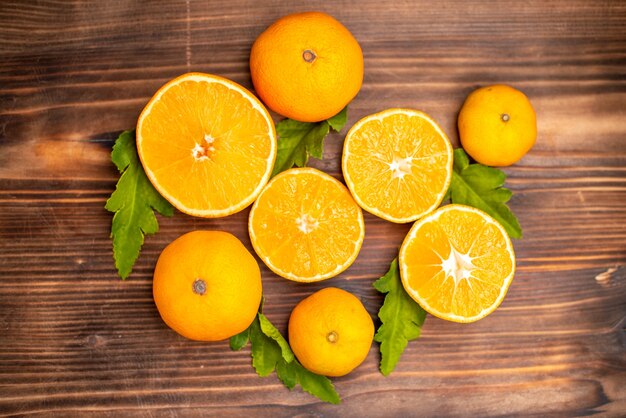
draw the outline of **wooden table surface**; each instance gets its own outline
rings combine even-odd
[[[0,6],[0,415],[91,416],[212,415],[221,416],[326,416],[359,417],[540,415],[545,416],[626,416],[625,316],[626,312],[626,1],[507,1],[497,2],[355,1],[311,2],[271,1],[1,1]],[[251,249],[246,229],[247,211],[220,220],[196,219],[177,212],[172,218],[160,218],[161,232],[148,237],[132,276],[121,282],[114,270],[109,232],[112,215],[102,208],[115,186],[117,173],[108,156],[118,132],[134,127],[139,113],[153,92],[170,78],[191,70],[220,74],[251,88],[248,60],[251,43],[262,30],[284,14],[312,9],[326,11],[344,23],[361,43],[365,59],[364,87],[349,108],[348,127],[363,116],[390,107],[413,107],[433,115],[457,147],[456,115],[466,95],[476,87],[498,82],[511,84],[528,94],[538,114],[538,143],[521,162],[505,170],[514,195],[510,205],[523,226],[524,238],[514,242],[519,268],[504,304],[492,315],[470,326],[427,317],[421,339],[410,343],[395,372],[387,378],[378,373],[378,344],[374,344],[365,363],[350,375],[333,380],[344,402],[338,406],[323,404],[297,388],[290,393],[274,376],[259,378],[252,369],[249,348],[231,353],[227,342],[201,343],[185,340],[167,328],[158,315],[151,296],[151,277],[158,253],[178,235],[196,228],[232,231]],[[410,225],[393,225],[366,213],[366,239],[359,257],[350,269],[330,281],[305,286],[279,278],[262,265],[266,315],[285,333],[288,315],[299,299],[331,284],[356,293],[374,318],[383,300],[371,283],[386,271]],[[311,164],[339,177],[343,133],[327,137],[324,160]]]

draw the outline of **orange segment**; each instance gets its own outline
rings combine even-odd
[[[402,223],[414,221],[437,207],[443,199],[451,180],[453,157],[451,144],[443,131],[430,117],[422,112],[408,109],[391,109],[365,117],[355,124],[348,133],[345,140],[342,161],[343,172],[346,183],[359,205],[368,212],[392,222]]]
[[[498,222],[485,213],[477,209],[462,205],[446,205],[415,223],[402,244],[399,257],[401,276],[404,287],[411,297],[430,313],[440,318],[457,322],[474,322],[488,315],[498,307],[504,298],[514,275],[515,267],[515,254],[510,240],[506,232]]]
[[[311,168],[295,168],[283,172],[270,181],[253,205],[249,219],[249,232],[254,249],[267,266],[277,274],[288,279],[301,282],[311,282],[327,279],[335,276],[349,267],[356,258],[364,238],[364,224],[361,210],[344,185],[332,177],[318,170]]]
[[[143,110],[137,125],[137,149],[145,171],[155,188],[180,211],[196,216],[209,217],[225,216],[241,210],[253,202],[269,179],[275,158],[277,146],[274,125],[266,109],[249,91],[232,81],[213,75],[197,73],[189,73],[170,81],[159,90]]]

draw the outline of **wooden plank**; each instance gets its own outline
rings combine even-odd
[[[0,415],[25,414],[52,416],[218,415],[291,416],[302,414],[345,417],[388,416],[604,415],[621,416],[626,410],[626,358],[623,351],[626,304],[626,3],[617,1],[441,2],[314,2],[299,6],[285,1],[141,2],[126,0],[114,2],[3,1],[0,5],[0,405]],[[188,341],[171,332],[160,319],[151,298],[151,274],[158,254],[174,237],[193,229],[227,229],[251,248],[246,229],[247,211],[219,220],[196,219],[177,213],[171,218],[160,218],[161,232],[148,238],[131,278],[124,283],[115,277],[108,234],[111,216],[102,208],[118,176],[108,156],[117,132],[134,127],[137,116],[153,92],[168,79],[189,70],[217,73],[249,87],[248,53],[253,40],[268,24],[286,13],[311,9],[323,10],[337,17],[352,31],[363,47],[366,68],[363,88],[350,107],[348,126],[367,114],[389,107],[406,106],[423,110],[435,117],[457,146],[456,115],[466,95],[477,86],[499,82],[513,84],[528,94],[538,113],[539,135],[537,145],[520,163],[506,169],[514,195],[511,206],[523,225],[524,239],[515,242],[519,270],[503,305],[490,317],[466,326],[428,317],[420,340],[410,344],[396,371],[386,379],[377,371],[377,344],[355,373],[333,380],[344,401],[340,407],[324,404],[297,389],[289,393],[274,376],[260,379],[251,367],[249,349],[231,353],[226,342],[206,344]],[[328,282],[306,285],[281,280],[261,264],[268,317],[285,333],[290,310],[302,297],[331,284],[355,293],[374,317],[383,299],[370,284],[385,272],[410,226],[392,224],[366,214],[366,239],[359,258],[349,270]],[[330,134],[323,159],[311,164],[339,178],[343,134]]]

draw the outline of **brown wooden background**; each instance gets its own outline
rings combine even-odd
[[[0,415],[95,416],[211,415],[228,416],[488,416],[511,415],[571,416],[598,413],[602,416],[626,416],[626,368],[624,320],[626,312],[626,1],[504,1],[500,2],[432,1],[265,1],[0,1]],[[465,97],[473,88],[495,82],[510,83],[527,93],[538,112],[538,144],[520,163],[506,170],[514,196],[510,204],[523,225],[524,239],[515,242],[519,269],[505,302],[492,316],[469,326],[427,317],[422,338],[410,344],[395,373],[385,379],[377,370],[378,346],[374,345],[365,363],[351,375],[333,380],[344,401],[340,407],[324,404],[297,389],[290,393],[274,376],[260,379],[251,367],[249,349],[231,353],[227,343],[195,343],[178,336],[161,322],[151,297],[151,274],[160,249],[180,234],[198,228],[232,231],[251,249],[245,228],[248,211],[219,220],[194,219],[179,213],[161,222],[161,233],[149,237],[133,274],[125,283],[116,278],[109,236],[111,215],[102,208],[118,177],[108,155],[118,132],[133,127],[139,113],[153,92],[170,78],[190,70],[219,74],[251,87],[247,59],[253,39],[282,14],[305,10],[323,10],[339,18],[361,43],[365,58],[365,78],[362,90],[350,107],[348,127],[366,114],[397,106],[415,107],[434,116],[457,146],[456,115]],[[281,279],[262,267],[267,315],[284,333],[291,308],[303,297],[330,284],[357,294],[374,317],[383,299],[370,284],[386,270],[410,225],[395,225],[366,214],[366,240],[358,260],[347,272],[327,282],[304,286]],[[328,137],[324,161],[312,164],[339,177],[342,133]]]

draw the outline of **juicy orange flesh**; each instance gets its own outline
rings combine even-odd
[[[346,167],[351,177],[355,193],[366,206],[376,208],[397,218],[406,218],[425,211],[435,203],[446,184],[449,157],[445,141],[432,125],[421,117],[402,114],[393,114],[381,120],[373,119],[365,123],[353,134],[349,151],[351,156]],[[400,164],[398,177],[390,167],[395,161]]]
[[[360,210],[346,189],[333,181],[313,174],[297,174],[283,177],[271,183],[258,200],[252,227],[255,231],[256,241],[260,254],[266,254],[275,269],[302,277],[313,277],[331,272],[351,258],[361,233],[361,229],[358,220]]]
[[[144,166],[151,168],[163,194],[179,201],[186,207],[216,210],[228,208],[248,197],[257,187],[267,168],[271,147],[268,123],[259,111],[253,108],[251,103],[237,91],[215,82],[186,80],[169,88],[152,107],[149,117],[145,118],[141,127],[141,152]],[[193,151],[196,146],[203,147],[207,158],[194,158]]]
[[[449,211],[442,214],[438,219],[423,224],[413,239],[407,243],[405,259],[409,276],[405,281],[411,289],[434,310],[444,314],[450,314],[466,317],[474,317],[495,303],[507,278],[513,270],[514,266],[507,248],[507,242],[501,231],[494,225],[485,221],[484,217],[472,212]],[[462,274],[462,265],[457,264],[458,269],[451,275],[447,275],[442,266],[443,261],[455,256],[453,252],[470,257],[472,266],[468,278],[455,279],[454,275]]]

